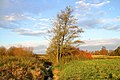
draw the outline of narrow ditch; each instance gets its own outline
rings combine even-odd
[[[52,62],[44,62],[43,66],[45,67],[46,71],[46,75],[44,76],[44,80],[53,80],[53,73],[52,69],[53,65],[52,67]]]

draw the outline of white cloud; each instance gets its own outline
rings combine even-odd
[[[105,45],[120,45],[120,38],[113,38],[111,39],[104,39],[92,40],[87,40],[89,41],[86,40],[84,45],[81,46],[92,46]]]
[[[32,47],[35,54],[36,53],[45,53],[47,47],[49,43],[47,40],[43,40],[45,41],[32,41],[20,42],[13,44],[6,45],[5,47],[8,48],[12,46],[16,46],[17,47],[21,46],[26,47]]]
[[[20,14],[13,13],[9,15],[0,16],[1,17],[0,20],[0,28],[5,29],[9,29],[14,32],[15,32],[20,35],[31,36],[36,36],[44,34],[47,32],[49,25],[49,19],[47,18],[43,18],[37,17],[37,14],[36,16],[34,15],[25,13],[23,14],[20,13]]]
[[[101,28],[103,28],[107,30],[109,30],[120,31],[120,25],[106,25]]]
[[[38,19],[28,16],[26,16],[26,19],[33,20],[34,21]]]
[[[117,44],[119,43],[120,45],[119,41],[120,43],[120,39],[118,38],[113,38],[111,39],[105,39],[93,40],[85,41],[85,44],[82,46],[91,46],[104,45],[111,45],[114,44],[112,45]]]
[[[91,10],[93,8],[98,8],[103,6],[109,3],[110,3],[110,1],[106,1],[95,3],[89,3],[84,0],[79,0],[81,1],[77,1],[76,4],[77,4],[76,8],[80,8],[78,9],[84,11]]]
[[[44,30],[35,30],[24,28],[17,28],[12,31],[15,32],[21,35],[34,36],[42,35],[46,33],[48,31]]]
[[[80,48],[84,50],[94,51],[95,50],[100,50],[102,46],[105,46],[107,49],[112,50],[116,49],[119,45],[120,47],[120,38],[112,38],[110,39],[103,39],[91,40],[87,40],[86,39],[85,44],[81,45],[81,47]]]
[[[100,2],[101,1],[95,1],[91,0],[91,1],[84,0],[80,0],[76,2],[76,16],[78,19],[78,23],[80,27],[88,29],[89,28],[97,28],[101,29],[99,28],[106,29],[102,27],[104,26],[108,26],[107,25],[111,24],[111,22],[118,22],[120,19],[119,17],[113,18],[103,18],[103,16],[107,13],[101,9],[106,5],[110,3],[110,1],[106,0],[104,2],[104,0]]]
[[[23,14],[17,14],[13,13],[15,14],[11,14],[9,15],[3,16],[3,20],[10,21],[25,20],[33,20],[34,21],[38,19],[34,18],[31,16]]]
[[[105,21],[103,21],[105,20],[100,18],[96,19],[92,18],[94,19],[83,19],[79,20],[79,26],[83,28],[97,28],[95,27],[101,24],[104,24]]]
[[[5,16],[4,19],[10,21],[15,20],[15,17],[13,16]]]
[[[48,41],[46,40],[42,41],[30,41],[24,42],[20,42],[14,45],[20,45],[28,47],[30,46],[33,47],[38,47],[40,45],[46,45],[47,46],[48,45]]]
[[[100,28],[98,29],[102,28],[100,29],[113,30],[118,30],[119,31],[120,30],[120,26],[119,21],[120,23],[120,17],[115,17],[117,18],[99,18],[85,19],[79,19],[78,23],[79,21],[79,26],[83,28]]]
[[[112,19],[109,20],[112,22],[120,22],[120,16],[117,17]]]
[[[100,19],[105,22],[103,23],[111,23],[116,22],[120,22],[120,16],[116,16],[118,17],[110,18],[104,18]]]
[[[48,30],[50,26],[50,24],[49,23],[39,22],[35,24],[34,27],[39,28],[41,30]]]
[[[40,18],[39,21],[43,21],[47,22],[51,19],[47,18]]]
[[[91,7],[101,7],[111,2],[109,1],[104,1],[102,2],[94,4],[91,4]]]

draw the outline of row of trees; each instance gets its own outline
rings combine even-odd
[[[29,47],[15,47],[13,46],[8,49],[4,48],[6,47],[1,46],[0,49],[0,56],[7,56],[5,55],[12,56],[32,56],[33,54],[33,48]]]
[[[105,46],[102,46],[101,50],[93,51],[92,50],[91,54],[96,55],[109,55],[109,51],[107,50]]]
[[[102,46],[101,50],[94,51],[90,52],[91,54],[96,55],[103,55],[116,56],[120,56],[120,45],[118,48],[114,50],[107,50],[105,46]]]

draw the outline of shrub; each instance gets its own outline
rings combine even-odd
[[[62,53],[61,58],[61,63],[66,63],[71,61],[72,60],[81,60],[92,59],[92,57],[91,53],[90,53],[86,51],[80,50],[79,48],[71,47],[66,49],[69,51],[70,48],[71,52],[65,53],[67,52]],[[65,51],[65,50],[64,49],[64,51]]]
[[[0,80],[43,80],[45,75],[46,75],[46,69],[44,67],[42,62],[37,60],[36,58],[32,57],[21,57],[15,56],[17,57],[11,56],[5,56],[2,58],[0,58],[0,65],[1,63],[0,68]]]
[[[2,56],[6,55],[6,48],[2,46],[0,48],[0,56]]]
[[[7,50],[6,54],[9,56],[23,56],[21,57],[26,56],[32,56],[33,54],[33,49],[29,47],[28,48],[26,47],[11,47]]]

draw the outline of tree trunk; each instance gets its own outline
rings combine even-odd
[[[58,43],[57,55],[57,63],[59,66],[60,60],[60,43]]]

